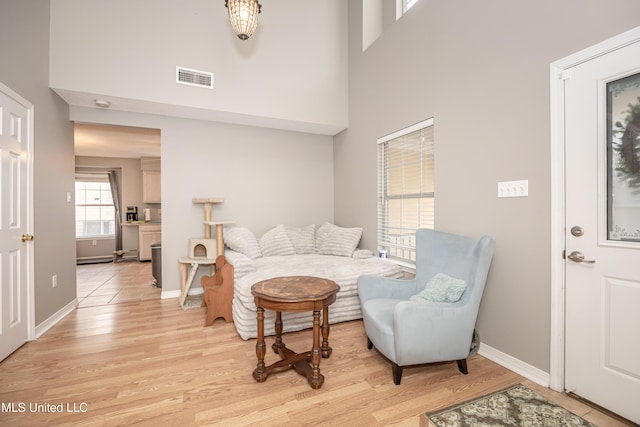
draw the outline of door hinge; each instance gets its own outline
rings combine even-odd
[[[572,70],[570,69],[567,69],[560,71],[558,78],[561,80],[567,80],[572,78]]]
[[[563,249],[562,256],[563,259],[566,259],[566,249]]]

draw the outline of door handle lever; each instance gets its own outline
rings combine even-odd
[[[595,260],[589,260],[585,259],[584,254],[578,251],[573,251],[566,257],[573,261],[577,263],[588,263],[590,264],[595,263]]]

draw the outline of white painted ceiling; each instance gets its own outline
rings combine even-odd
[[[143,128],[95,124],[75,123],[74,130],[75,156],[111,157],[126,158],[155,157],[160,157],[160,130]]]

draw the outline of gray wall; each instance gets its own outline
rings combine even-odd
[[[75,121],[161,128],[162,150],[162,225],[163,291],[179,290],[177,258],[187,256],[188,238],[204,236],[203,209],[190,203],[193,197],[225,197],[225,204],[214,209],[214,218],[234,220],[259,234],[280,223],[301,225],[333,219],[333,138],[329,136],[175,118],[151,114],[170,107],[173,115],[182,115],[186,109],[198,111],[198,117],[211,117],[210,111],[231,121],[239,115],[251,117],[265,126],[294,122],[302,128],[343,129],[347,123],[347,4],[341,0],[281,0],[264,6],[257,34],[245,43],[234,38],[227,20],[224,4],[201,0],[178,2],[136,1],[58,0],[51,5],[51,68],[50,85],[74,99],[87,99],[86,93],[95,93],[113,101],[110,111],[98,110],[80,101],[72,107],[70,117]],[[175,84],[175,65],[215,72],[213,91]],[[116,29],[106,37],[98,28]]]
[[[66,202],[66,192],[74,192],[74,165],[73,128],[68,119],[68,106],[49,87],[49,23],[50,1],[1,0],[0,9],[0,81],[34,104],[34,211],[35,303],[35,326],[41,323],[73,300],[76,294],[74,219],[74,204]],[[58,286],[52,289],[50,277],[54,274],[58,276]]]
[[[178,258],[187,256],[189,238],[204,237],[204,213],[202,205],[193,205],[192,198],[222,197],[226,202],[213,208],[213,219],[234,220],[238,226],[248,227],[259,237],[266,231],[279,224],[299,226],[333,220],[333,138],[329,136],[167,117],[72,107],[69,113],[73,121],[148,127],[161,129],[162,185],[162,265],[163,292],[179,290]]]
[[[207,0],[160,1],[155,0],[58,0],[52,2],[51,37],[51,87],[65,92],[98,94],[112,100],[112,109],[146,106],[154,110],[126,109],[130,111],[153,113],[165,103],[198,112],[198,118],[215,116],[226,122],[233,116],[253,117],[263,122],[293,122],[318,125],[340,130],[347,126],[347,57],[346,42],[347,4],[342,0],[277,0],[264,4],[256,34],[245,42],[240,41],[231,31],[224,2]],[[175,83],[175,66],[214,72],[214,90],[204,89]]]
[[[496,239],[497,247],[478,322],[482,342],[545,371],[549,372],[550,330],[550,130],[549,66],[552,62],[640,24],[640,3],[635,0],[546,0],[535,2],[421,0],[364,52],[361,48],[361,0],[350,0],[349,5],[349,129],[334,137],[335,221],[364,226],[363,246],[376,249],[376,138],[430,117],[435,118],[436,229],[477,236],[488,233]],[[529,179],[529,197],[497,199],[497,181]]]

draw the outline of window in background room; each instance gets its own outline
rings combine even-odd
[[[104,237],[108,236],[113,237],[115,233],[115,212],[110,185],[107,174],[97,174],[93,175],[76,176],[75,186],[76,238],[90,237]]]
[[[409,265],[415,265],[415,233],[418,228],[434,228],[434,127],[433,118],[421,122],[378,139],[378,244],[379,250],[387,251],[388,257]]]

